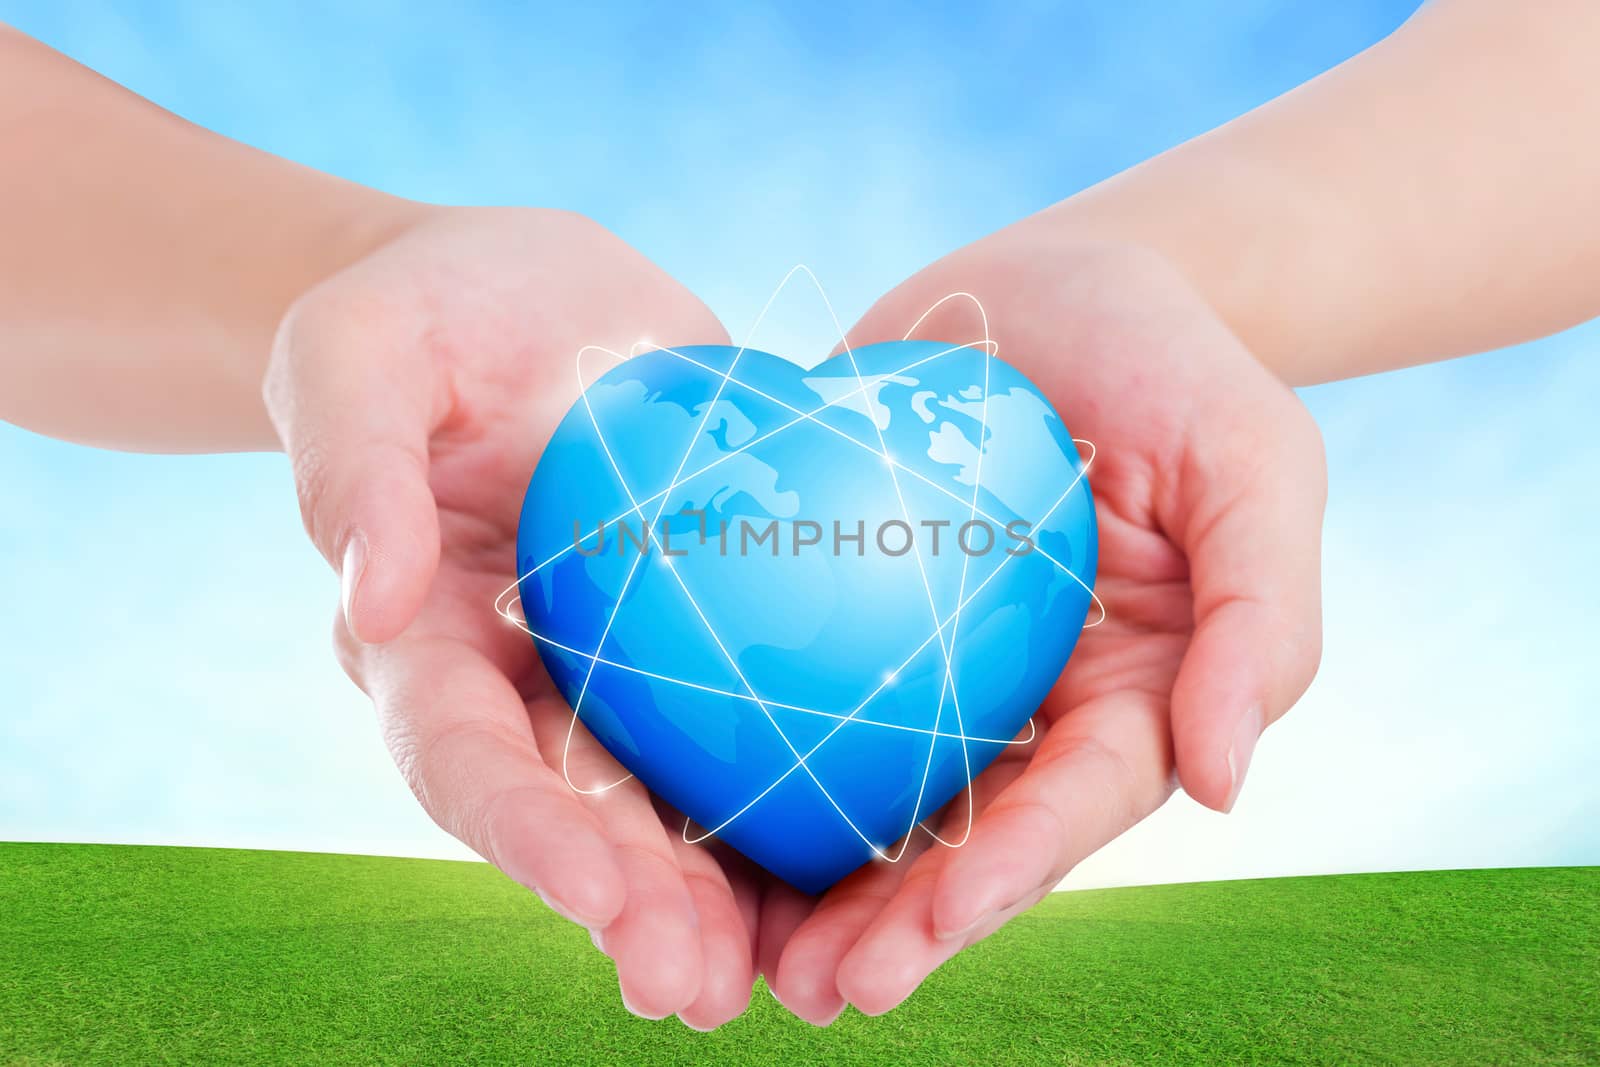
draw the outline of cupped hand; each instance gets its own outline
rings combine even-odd
[[[1266,371],[1166,262],[1140,249],[1076,243],[1045,217],[1000,232],[926,269],[881,300],[850,333],[852,345],[900,338],[943,296],[964,291],[980,299],[1000,356],[1022,369],[1049,395],[1074,434],[1097,446],[1090,476],[1099,522],[1098,592],[1108,613],[1102,625],[1085,631],[1055,689],[1039,711],[1036,741],[1011,748],[976,779],[970,792],[976,819],[962,847],[946,847],[919,827],[902,861],[865,866],[813,903],[796,901],[764,910],[763,944],[784,946],[760,964],[779,999],[799,1016],[824,1025],[849,1003],[872,1015],[901,1003],[939,964],[1039,901],[1075,864],[1158,808],[1180,784],[1195,800],[1224,812],[1234,806],[1259,733],[1290,707],[1310,683],[1320,656],[1320,534],[1326,476],[1318,430],[1294,394]],[[952,299],[923,321],[914,336],[953,342],[984,336],[971,302]],[[957,840],[968,823],[968,796],[947,805],[941,839]]]
[[[563,212],[507,209],[424,209],[383,247],[300,297],[279,328],[265,386],[268,407],[292,462],[308,531],[341,578],[343,597],[335,639],[347,672],[372,696],[392,755],[421,803],[440,825],[579,924],[615,962],[624,1001],[633,1012],[709,1029],[744,1010],[753,983],[758,876],[737,856],[683,843],[677,823],[636,780],[587,797],[568,786],[612,783],[626,775],[580,728],[564,775],[561,760],[571,712],[540,667],[531,640],[494,613],[495,596],[515,578],[515,537],[522,496],[541,450],[578,392],[574,356],[586,344],[626,352],[642,338],[673,344],[726,343],[726,332],[702,303],[613,235],[584,218]]]

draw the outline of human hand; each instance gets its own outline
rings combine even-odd
[[[264,388],[268,407],[293,465],[307,529],[343,581],[335,641],[347,673],[373,698],[390,752],[434,821],[584,927],[616,964],[624,1001],[634,1013],[656,1018],[677,1012],[688,1025],[708,1029],[742,1012],[752,987],[757,884],[753,868],[734,854],[689,845],[637,779],[590,797],[572,791],[559,766],[571,712],[538,663],[532,642],[494,615],[492,604],[511,580],[521,499],[540,451],[575,396],[573,355],[590,343],[624,351],[643,337],[679,344],[726,343],[725,331],[704,305],[620,240],[587,219],[562,212],[502,209],[426,210],[383,247],[300,297],[279,328]],[[610,756],[582,730],[575,732],[568,768],[575,783],[608,783],[626,776]]]
[[[1127,247],[1072,243],[1039,218],[1010,228],[934,264],[883,298],[850,333],[853,345],[900,338],[942,296],[964,290],[981,300],[1000,356],[1020,368],[1051,397],[1073,432],[1097,445],[1091,476],[1099,526],[1098,592],[1108,612],[1104,624],[1084,632],[1059,682],[1037,714],[1041,729],[1030,745],[1012,746],[974,782],[970,792],[975,821],[962,848],[939,845],[919,827],[900,862],[865,866],[815,901],[763,910],[762,969],[781,1002],[818,1025],[832,1020],[848,1002],[869,1015],[887,1011],[906,998],[935,967],[1039,901],[1076,863],[1158,808],[1179,784],[1200,803],[1227,812],[1236,799],[1258,735],[1309,686],[1320,656],[1320,531],[1326,480],[1319,431],[1294,394],[1261,366],[1175,271],[1153,255]],[[950,300],[922,322],[915,336],[952,342],[977,336],[977,318],[968,302]],[[969,816],[965,794],[944,808],[940,838],[958,840]],[[775,962],[765,946],[783,945]]]

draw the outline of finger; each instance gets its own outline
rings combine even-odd
[[[945,856],[937,853],[925,859],[925,866],[908,874],[890,897],[880,903],[835,962],[835,984],[840,996],[866,1015],[881,1015],[904,1001],[931,971],[963,946],[958,942],[942,942],[929,936],[925,928],[934,886]]]
[[[766,979],[770,992],[777,998],[775,984],[783,951],[790,938],[815,908],[817,899],[773,877],[764,887],[760,909],[756,953],[757,971]]]
[[[700,920],[690,888],[664,840],[650,840],[637,826],[621,795],[608,800],[602,815],[617,842],[627,889],[626,903],[617,918],[599,933],[598,946],[615,962],[623,1004],[634,1014],[654,1021],[685,1010],[698,998],[704,975]]]
[[[748,938],[747,948],[754,972],[759,974],[759,953],[760,911],[763,894],[770,877],[763,869],[723,842],[712,840],[706,847],[728,875]]]
[[[898,894],[889,902],[858,943],[863,948],[851,951],[840,965],[839,983],[849,1002],[865,1015],[879,1016],[902,1004],[932,972],[957,953],[988,936],[1010,920],[1038,903],[1051,890],[1040,888],[1006,908],[993,913],[959,939],[928,941],[916,921],[904,921],[909,916],[925,916],[937,891],[940,872],[948,857],[940,855],[927,872],[908,879]]]
[[[896,895],[911,872],[937,861],[923,853],[949,851],[918,827],[894,863],[870,863],[827,892],[812,913],[789,938],[775,973],[775,994],[794,1014],[818,1025],[829,1025],[848,1003],[838,987],[837,975],[840,963],[876,917]],[[1014,779],[1036,748],[1034,744],[1009,749],[969,786],[970,797],[960,794],[945,807],[940,834],[945,841],[965,838],[971,811],[983,809],[1000,789]]]
[[[438,513],[428,481],[428,438],[440,415],[434,368],[418,331],[407,330],[409,309],[395,309],[374,298],[370,307],[325,299],[309,301],[289,315],[278,333],[264,388],[268,409],[292,464],[304,522],[315,544],[341,577],[341,602],[351,634],[363,642],[389,641],[405,629],[422,606],[439,558]]]
[[[1178,771],[1185,790],[1203,804],[1225,812],[1234,806],[1260,731],[1286,712],[1312,682],[1320,656],[1320,542],[1325,493],[1320,437],[1302,408],[1279,397],[1264,397],[1261,411],[1280,410],[1261,436],[1201,446],[1185,466],[1182,485],[1198,487],[1198,496],[1183,519],[1182,546],[1189,557],[1196,627],[1172,692],[1172,727]]]
[[[964,847],[950,853],[932,905],[930,932],[942,940],[953,940],[1042,887],[1052,889],[1078,862],[1158,808],[1172,792],[1172,761],[1163,701],[1135,691],[1116,691],[1075,708],[1051,725],[1025,769],[987,804]]]
[[[597,934],[596,945],[615,962],[623,1003],[634,1015],[659,1020],[687,1008],[696,1000],[703,978],[702,934],[695,900],[650,794],[637,779],[626,779],[626,773],[580,723],[572,730],[569,750],[566,736],[573,717],[569,708],[553,695],[534,718],[534,732],[543,751],[567,765],[556,776],[599,791],[578,797],[584,807],[597,817],[614,848],[626,887],[626,900],[619,914]]]
[[[709,1031],[739,1016],[748,1007],[754,976],[751,933],[746,924],[746,914],[728,874],[708,849],[684,841],[681,833],[673,836],[673,848],[691,893],[699,923],[704,970],[697,998],[677,1014],[682,1022],[694,1030]]]
[[[838,965],[876,916],[895,895],[933,839],[917,828],[905,852],[895,863],[872,863],[849,876],[822,896],[814,911],[793,931],[782,951],[773,981],[774,994],[794,1015],[820,1027],[832,1023],[848,1003],[837,983]]]
[[[440,825],[515,880],[540,894],[556,911],[588,927],[602,927],[622,913],[626,891],[622,870],[597,818],[583,807],[541,758],[528,723],[526,706],[505,677],[472,648],[443,639],[408,638],[365,652],[362,675],[377,708],[385,740],[401,772],[426,811]]]
[[[927,975],[964,946],[980,938],[1051,890],[1072,866],[1158,807],[1171,792],[1171,760],[1161,702],[1156,698],[1118,692],[1073,710],[1050,729],[1030,765],[986,807],[962,848],[936,850],[884,907],[838,967],[839,989],[850,1002],[869,1015],[885,1012],[906,998]]]

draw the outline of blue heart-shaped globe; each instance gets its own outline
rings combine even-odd
[[[798,888],[817,893],[899,840],[956,795],[1020,733],[1063,669],[1088,613],[1096,561],[1095,512],[1076,447],[1061,419],[1033,383],[982,348],[905,340],[843,353],[810,370],[761,351],[714,346],[654,351],[620,363],[587,388],[547,445],[526,494],[518,537],[521,604],[544,665],[583,723],[630,772],[701,826]]]

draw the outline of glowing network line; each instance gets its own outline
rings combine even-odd
[[[756,701],[751,695],[650,671],[633,665],[595,655],[535,631],[528,626],[526,618],[520,614],[506,613],[506,617],[537,641],[583,660],[595,660],[601,666],[716,696],[748,702]],[[772,708],[836,720],[850,720],[857,724],[945,739],[959,739],[964,735],[927,729],[900,723],[887,722],[857,715],[853,719],[847,714],[769,700],[766,704]],[[1032,738],[1032,733],[1024,740],[967,736],[969,742],[1005,746],[1028,744]],[[889,677],[896,675],[934,640],[931,634],[911,657],[895,670],[888,672]]]
[[[937,604],[917,540],[913,538],[914,557],[927,598],[945,666],[945,670],[934,727],[937,732],[943,709],[945,692],[949,691],[957,720],[957,730],[962,736],[961,747],[967,787],[969,828],[973,815],[970,754],[960,713],[959,699],[950,681],[953,671],[951,656],[956,628],[959,624],[960,598],[949,644],[944,640]],[[916,800],[912,807],[909,825],[902,837],[903,843],[893,857],[886,856],[869,840],[878,858],[897,863],[909,846],[911,833],[919,822],[920,811],[937,744],[935,738],[930,740],[929,750]],[[869,418],[880,444],[880,452],[887,465],[904,521],[910,526],[913,520],[896,472],[898,465],[891,460],[886,438],[876,418]],[[831,304],[819,281],[808,271],[841,338],[845,354],[860,386],[865,386],[854,352]],[[984,350],[985,384],[983,399],[983,419],[978,436],[979,472],[987,445],[988,373],[994,354],[986,344]],[[976,515],[976,492],[982,477],[976,477],[972,514]],[[985,343],[990,341],[987,328],[987,315],[983,314]],[[970,556],[965,556],[963,566],[963,592],[966,563]]]
[[[732,383],[799,416],[730,450],[719,452],[717,458],[639,503],[648,504],[668,495],[676,489],[804,421],[809,421],[889,463],[900,462],[883,455],[869,445],[816,417],[823,412],[857,396],[864,396],[873,385],[921,366],[941,356],[973,347],[973,345],[955,345],[919,359],[893,372],[875,376],[871,382],[851,390],[809,411],[803,411],[741,380],[731,379]],[[620,361],[638,354],[642,347],[672,356],[690,365],[717,375],[721,373],[705,363],[672,349],[635,342],[627,358],[600,346],[586,346],[579,354],[593,351],[607,354]],[[538,564],[523,577],[536,573],[599,536],[597,532],[585,534]],[[933,488],[960,502],[965,502],[950,490],[908,467],[902,469],[924,480]],[[610,526],[636,513],[636,509],[631,506],[600,525]],[[497,610],[503,614],[502,601],[518,587],[514,582],[497,599]],[[993,524],[999,522],[986,512],[979,513]]]
[[[934,625],[932,633],[848,714],[764,700],[750,683],[663,548],[661,560],[746,693],[730,691],[642,669],[605,658],[603,652],[626,595],[648,550],[638,553],[625,576],[594,652],[584,652],[532,630],[521,610],[519,585],[596,536],[606,527],[634,515],[645,520],[644,506],[656,502],[655,517],[643,523],[647,542],[660,544],[655,530],[673,492],[722,463],[806,420],[873,454],[886,465],[907,525],[913,521],[896,473],[904,471],[969,508],[972,519],[1000,522],[979,506],[986,441],[991,363],[999,348],[989,336],[988,317],[979,299],[967,292],[950,293],[929,307],[904,335],[908,340],[931,314],[951,300],[966,299],[976,307],[983,325],[983,341],[948,347],[888,373],[865,378],[824,289],[809,268],[799,264],[786,274],[757,316],[745,340],[722,372],[674,349],[636,341],[627,357],[600,346],[584,346],[575,357],[581,400],[613,474],[629,501],[629,508],[519,576],[495,600],[496,611],[539,642],[589,662],[562,744],[562,775],[571,789],[586,796],[605,792],[633,778],[631,774],[594,789],[573,783],[569,769],[570,746],[595,669],[603,665],[660,681],[755,704],[796,762],[730,817],[692,839],[686,817],[682,838],[691,844],[708,839],[727,827],[799,770],[804,770],[824,799],[879,860],[898,862],[910,844],[910,833],[921,823],[920,812],[938,743],[942,738],[960,741],[966,779],[967,819],[959,840],[946,841],[925,824],[922,828],[942,844],[957,848],[969,838],[974,818],[970,744],[1027,745],[1038,731],[1031,717],[1026,738],[999,739],[968,736],[962,719],[952,660],[962,612],[1015,557],[1008,555],[967,595],[970,555],[964,558],[955,609],[942,620],[916,539],[911,542]],[[718,383],[666,489],[640,500],[623,475],[590,404],[583,360],[592,353],[603,353],[620,362],[644,349],[659,351],[713,374]],[[975,348],[984,351],[984,380],[978,453],[970,501],[895,459],[872,411],[870,388],[942,356]],[[892,856],[862,832],[806,762],[839,731],[851,723],[927,735],[930,747],[901,847]],[[795,276],[804,272],[826,306],[858,385],[810,411],[803,411],[733,376],[773,304]],[[683,473],[716,406],[730,382],[798,416],[728,452],[690,474]],[[862,717],[863,710],[937,639],[944,666],[939,699],[931,730]],[[876,448],[816,416],[857,396],[864,396],[880,447]],[[833,719],[834,726],[804,753],[800,752],[771,712],[774,708]],[[1044,525],[1085,477],[1096,456],[1093,442],[1072,439],[1089,450],[1075,477],[1034,525]],[[1082,577],[1035,543],[1034,549],[1088,593],[1100,613],[1085,629],[1100,625],[1106,617],[1104,605]],[[957,724],[954,733],[941,730],[947,695]]]
[[[823,797],[852,831],[880,857],[887,858],[876,844],[863,833],[806,762],[806,756],[802,755],[773,715],[771,710],[761,698],[738,664],[737,660],[728,649],[683,579],[666,555],[663,545],[662,556],[668,572],[674,579],[715,645],[742,686],[751,694],[762,713],[796,761],[799,768],[804,770]],[[719,380],[717,388],[685,450],[672,481],[677,481],[700,438],[716,404],[720,399],[729,379],[748,346],[748,342],[740,347]],[[634,507],[634,511],[643,519],[643,511],[607,443],[589,402],[586,382],[583,398],[593,428],[618,482]],[[597,655],[603,651],[613,625],[640,563],[648,553],[642,551],[636,557],[615,598],[612,609],[596,650]],[[664,511],[668,498],[664,496],[656,511],[655,517],[645,525],[646,536],[649,541],[656,540],[655,527]],[[595,669],[595,661],[591,662],[578,698],[574,703],[574,721],[580,709]],[[569,723],[568,740],[563,752],[563,770],[569,784],[573,786],[570,776],[566,774],[571,735],[576,721]],[[798,270],[807,270],[803,267],[797,267],[789,273],[762,311],[763,318],[777,295]],[[582,379],[582,356],[586,350],[580,350],[578,359],[580,382]],[[940,644],[948,660],[948,652],[940,636]],[[687,840],[687,821],[684,828],[684,835]],[[937,609],[935,605],[934,616],[937,625]],[[815,285],[817,280],[812,275],[812,280]],[[886,444],[883,452],[887,454]]]
[[[823,412],[857,396],[865,396],[872,387],[947,354],[982,346],[998,349],[994,342],[986,341],[955,345],[921,358],[894,371],[874,376],[872,380],[809,411],[804,411],[742,380],[732,379],[732,383],[763,399],[794,413],[797,417],[731,450],[719,453],[718,457],[692,473],[676,480],[665,489],[638,502],[645,505],[662,498],[707,472],[804,421],[808,421],[873,455],[885,463],[912,476],[936,491],[963,505],[968,501],[922,473],[817,417]],[[599,530],[639,513],[631,506],[596,527],[596,531],[584,534],[535,566],[525,577],[534,574],[597,538]],[[1100,614],[1083,628],[1093,628],[1104,622],[1105,610],[1096,593],[1069,567],[1036,543],[1033,550],[1075,581],[1091,598]],[[690,365],[720,376],[721,372],[694,358],[666,347],[648,346],[653,350],[672,356]],[[993,525],[1004,525],[1004,521],[978,506],[973,514]],[[497,597],[496,608],[503,616],[504,599],[516,591],[518,583],[513,583]],[[628,358],[599,346],[587,346],[581,352],[602,352],[620,361]],[[1093,442],[1075,438],[1073,443],[1094,450]]]
[[[913,823],[920,810],[938,741],[937,734],[943,715],[946,690],[950,693],[957,722],[957,730],[962,736],[962,755],[967,786],[963,790],[967,800],[966,824],[959,841],[947,842],[931,827],[924,827],[935,840],[950,847],[960,847],[969,838],[975,815],[975,803],[971,788],[972,780],[970,752],[961,715],[949,656],[948,655],[933,727],[936,736],[930,739],[929,751],[917,797],[912,809]],[[993,353],[986,347],[984,362],[984,383],[978,453],[975,468],[970,521],[976,520],[987,434],[990,381]],[[959,633],[960,612],[964,597],[971,559],[970,554],[964,554],[957,596],[957,609],[951,627],[950,647],[954,649]],[[987,316],[980,301],[970,294],[962,293],[944,297],[924,313],[901,339],[908,339],[934,310],[949,300],[961,296],[969,297],[977,308],[982,320],[985,340],[989,333]],[[896,859],[903,855],[911,836],[908,831]],[[936,608],[933,616],[937,625],[938,616]]]

